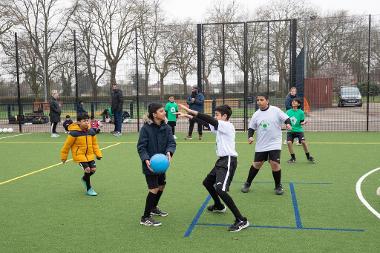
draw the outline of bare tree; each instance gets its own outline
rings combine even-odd
[[[234,53],[235,57],[230,57],[230,60],[243,72],[245,71],[245,67],[247,67],[249,78],[250,76],[249,91],[252,93],[257,92],[259,87],[262,82],[263,75],[266,68],[266,65],[264,59],[265,57],[266,33],[264,33],[266,27],[264,23],[258,22],[253,23],[247,23],[247,55],[245,55],[244,48],[244,28],[243,24],[235,25],[228,26],[227,33],[228,31],[228,44],[230,49]],[[247,56],[247,62],[245,62],[245,56]]]
[[[366,78],[366,68],[368,32],[365,28],[368,24],[368,20],[362,16],[347,16],[347,11],[339,11],[334,13],[329,14],[329,17],[318,17],[315,19],[307,22],[307,49],[307,72],[309,77],[321,76],[326,77],[333,77],[335,80],[335,86],[343,85],[348,83],[357,82],[363,82]]]
[[[208,50],[209,48],[212,49],[212,39],[209,37],[214,36],[210,33],[205,33],[203,30],[202,49],[202,76],[204,84],[203,90],[205,94],[210,94],[211,92],[211,83],[209,79],[209,77],[212,71],[213,66],[215,65],[216,57],[212,50]]]
[[[289,31],[290,27],[290,22],[281,21],[283,22],[269,22],[270,38],[269,50],[273,53],[273,59],[271,59],[273,66],[278,74],[279,92],[284,94],[286,91],[286,84],[289,84],[289,77],[288,73],[289,65],[289,59],[290,35]],[[304,2],[295,0],[273,0],[261,7],[256,11],[256,15],[259,19],[266,20],[276,20],[295,19],[315,15],[315,11]]]
[[[9,1],[7,0],[2,0],[0,3],[0,36],[5,33],[9,30],[11,29],[15,22],[15,20],[12,16],[8,11],[9,5]]]
[[[118,64],[127,52],[134,38],[134,30],[136,26],[136,21],[138,18],[138,10],[136,0],[127,1],[119,0],[90,0],[88,3],[91,15],[91,22],[95,24],[96,31],[95,35],[95,39],[100,46],[99,48],[106,59],[110,69],[110,85],[116,84],[116,73]]]
[[[167,75],[174,69],[174,58],[175,52],[170,44],[170,31],[162,30],[166,28],[161,28],[158,33],[157,44],[157,49],[153,57],[154,66],[156,71],[159,75],[160,91],[160,96],[162,100],[164,96],[164,80]]]
[[[58,49],[52,57],[52,61],[56,62],[57,68],[56,74],[52,74],[56,79],[60,80],[62,87],[62,96],[72,96],[72,86],[75,75],[74,54],[73,38],[72,38],[57,44]],[[68,43],[65,42],[68,41]]]
[[[192,74],[196,68],[195,63],[197,53],[196,32],[193,25],[188,21],[176,26],[172,26],[173,33],[170,37],[170,44],[175,52],[174,59],[174,63],[177,71],[184,85],[183,94],[187,96],[187,79],[188,75]]]
[[[58,0],[10,0],[6,10],[13,16],[30,38],[31,44],[35,53],[38,58],[40,63],[43,67],[44,75],[45,100],[47,100],[47,94],[50,93],[50,78],[56,67],[54,62],[49,61],[57,48],[57,44],[66,29],[68,23],[76,9],[78,2],[74,2],[70,8],[62,8],[61,3],[64,1]]]
[[[148,95],[148,90],[149,76],[152,65],[153,64],[152,59],[156,52],[157,48],[157,44],[158,28],[159,24],[163,23],[162,15],[159,4],[160,4],[159,0],[142,0],[139,5],[139,13],[140,13],[137,24],[139,37],[138,38],[141,46],[138,49],[139,55],[143,62],[144,68],[144,91],[145,95]]]
[[[22,85],[28,85],[33,94],[36,99],[38,99],[40,95],[40,92],[43,86],[44,75],[38,58],[33,48],[31,38],[25,34],[19,33],[18,36],[18,44],[19,62],[19,66],[21,74],[25,74],[25,81],[27,82],[22,82]],[[7,70],[7,72],[13,75],[16,75],[15,62],[16,55],[15,46],[15,39],[13,34],[4,34],[2,39],[0,43],[7,57],[3,59],[2,64],[3,68]]]
[[[230,60],[228,52],[230,47],[229,43],[229,38],[231,34],[231,28],[229,28],[229,23],[237,21],[243,14],[239,11],[239,5],[234,1],[227,3],[227,4],[223,1],[218,1],[208,10],[207,17],[207,21],[211,23],[218,23],[218,24],[207,26],[204,33],[204,35],[206,31],[206,35],[203,40],[210,45],[211,52],[208,56],[208,64],[205,63],[203,70],[204,74],[210,74],[211,71],[206,71],[212,67],[210,63],[217,67],[222,75],[222,83],[226,81],[223,78],[225,71],[226,66]],[[207,88],[208,77],[207,79],[206,86]]]
[[[90,6],[87,3],[87,1],[79,1],[79,7],[73,18],[72,29],[78,29],[77,37],[77,41],[78,49],[80,55],[78,58],[79,64],[82,68],[81,71],[85,73],[89,80],[91,85],[93,98],[96,99],[98,95],[99,83],[101,79],[105,74],[107,69],[106,64],[106,60],[100,60],[100,46],[99,42],[95,38],[97,31],[95,25],[92,21],[92,14]]]

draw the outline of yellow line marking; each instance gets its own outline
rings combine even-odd
[[[18,180],[31,175],[44,171],[49,169],[63,164],[61,161],[60,163],[58,163],[45,167],[41,169],[36,170],[31,172],[17,177],[1,182],[0,181],[0,185],[2,185]],[[107,146],[108,147],[101,148],[101,150],[104,150],[120,144],[121,143],[115,143],[115,144]],[[65,162],[73,161],[70,159]]]

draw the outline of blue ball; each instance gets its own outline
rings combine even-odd
[[[156,154],[152,156],[150,160],[150,167],[152,168],[153,172],[157,174],[161,173],[165,173],[168,168],[169,168],[169,163],[170,165],[168,158],[163,154]]]

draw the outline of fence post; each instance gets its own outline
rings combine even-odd
[[[95,117],[95,107],[94,102],[91,102],[91,117]]]
[[[270,42],[270,21],[268,21],[267,24],[267,95],[269,98],[269,87],[270,77],[269,79],[270,73],[270,46],[269,48]]]
[[[135,61],[136,67],[136,88],[137,96],[136,94],[137,112],[137,130],[139,133],[140,127],[140,122],[139,103],[139,78],[138,61],[138,43],[137,38],[138,40],[137,33],[137,28],[135,28],[135,49],[136,63]]]
[[[131,101],[130,104],[130,117],[132,120],[133,116],[133,108],[134,110],[133,105],[133,101]]]
[[[197,24],[197,86],[199,90],[203,91],[202,82],[202,54],[203,50],[202,45],[202,26],[201,24]]]
[[[77,60],[77,55],[76,38],[76,32],[74,29],[74,61],[75,79],[75,110],[78,117],[78,99],[79,95],[78,86],[78,77]],[[93,115],[93,113],[91,110],[91,115]]]
[[[212,112],[211,110],[212,116],[213,118],[215,116],[216,102],[215,96],[213,96],[212,99],[212,110],[211,108]]]
[[[297,47],[297,19],[292,19],[291,22],[291,32],[292,30],[291,37],[291,63],[290,70],[291,74],[290,87],[296,86],[296,65]]]
[[[247,129],[247,125],[248,111],[247,105],[248,85],[248,27],[247,22],[244,22],[244,102],[243,100],[244,106],[243,116],[244,118],[243,123],[244,125],[243,130],[246,131]]]
[[[15,40],[16,58],[16,73],[17,85],[18,103],[18,114],[17,118],[19,126],[19,132],[22,133],[22,127],[21,120],[23,117],[22,118],[21,98],[20,89],[19,70],[19,59],[18,44],[17,33],[15,33]]]
[[[367,95],[366,120],[366,130],[368,133],[369,129],[369,101],[370,83],[370,71],[371,57],[370,59],[371,53],[371,15],[369,15],[369,19],[368,38],[368,52],[367,75]]]
[[[222,27],[222,64],[221,68],[222,72],[222,97],[223,105],[225,102],[225,25],[223,22]]]

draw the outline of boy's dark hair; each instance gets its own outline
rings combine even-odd
[[[302,108],[301,107],[302,102],[300,98],[295,98],[291,101],[295,101],[298,102],[299,106],[298,104],[298,108]]]
[[[256,98],[260,96],[265,98],[267,101],[269,98],[267,94],[268,93],[258,93],[256,96]]]
[[[66,115],[65,118],[68,119],[70,118],[70,115]]]
[[[89,119],[89,118],[88,114],[81,114],[83,115],[78,115],[77,118],[78,123],[79,121]]]
[[[93,120],[94,118],[93,114],[91,117],[90,115],[90,119]]]
[[[215,110],[216,111],[218,111],[223,117],[223,115],[227,115],[227,120],[229,120],[229,119],[232,114],[232,110],[230,106],[225,104],[226,105],[221,105],[216,107]]]
[[[164,107],[161,104],[157,103],[152,103],[148,105],[148,119],[149,117],[152,121],[154,119],[153,114],[157,112],[158,109],[159,111],[159,109]]]
[[[168,98],[169,98],[173,97],[174,99],[174,95],[169,95]]]

